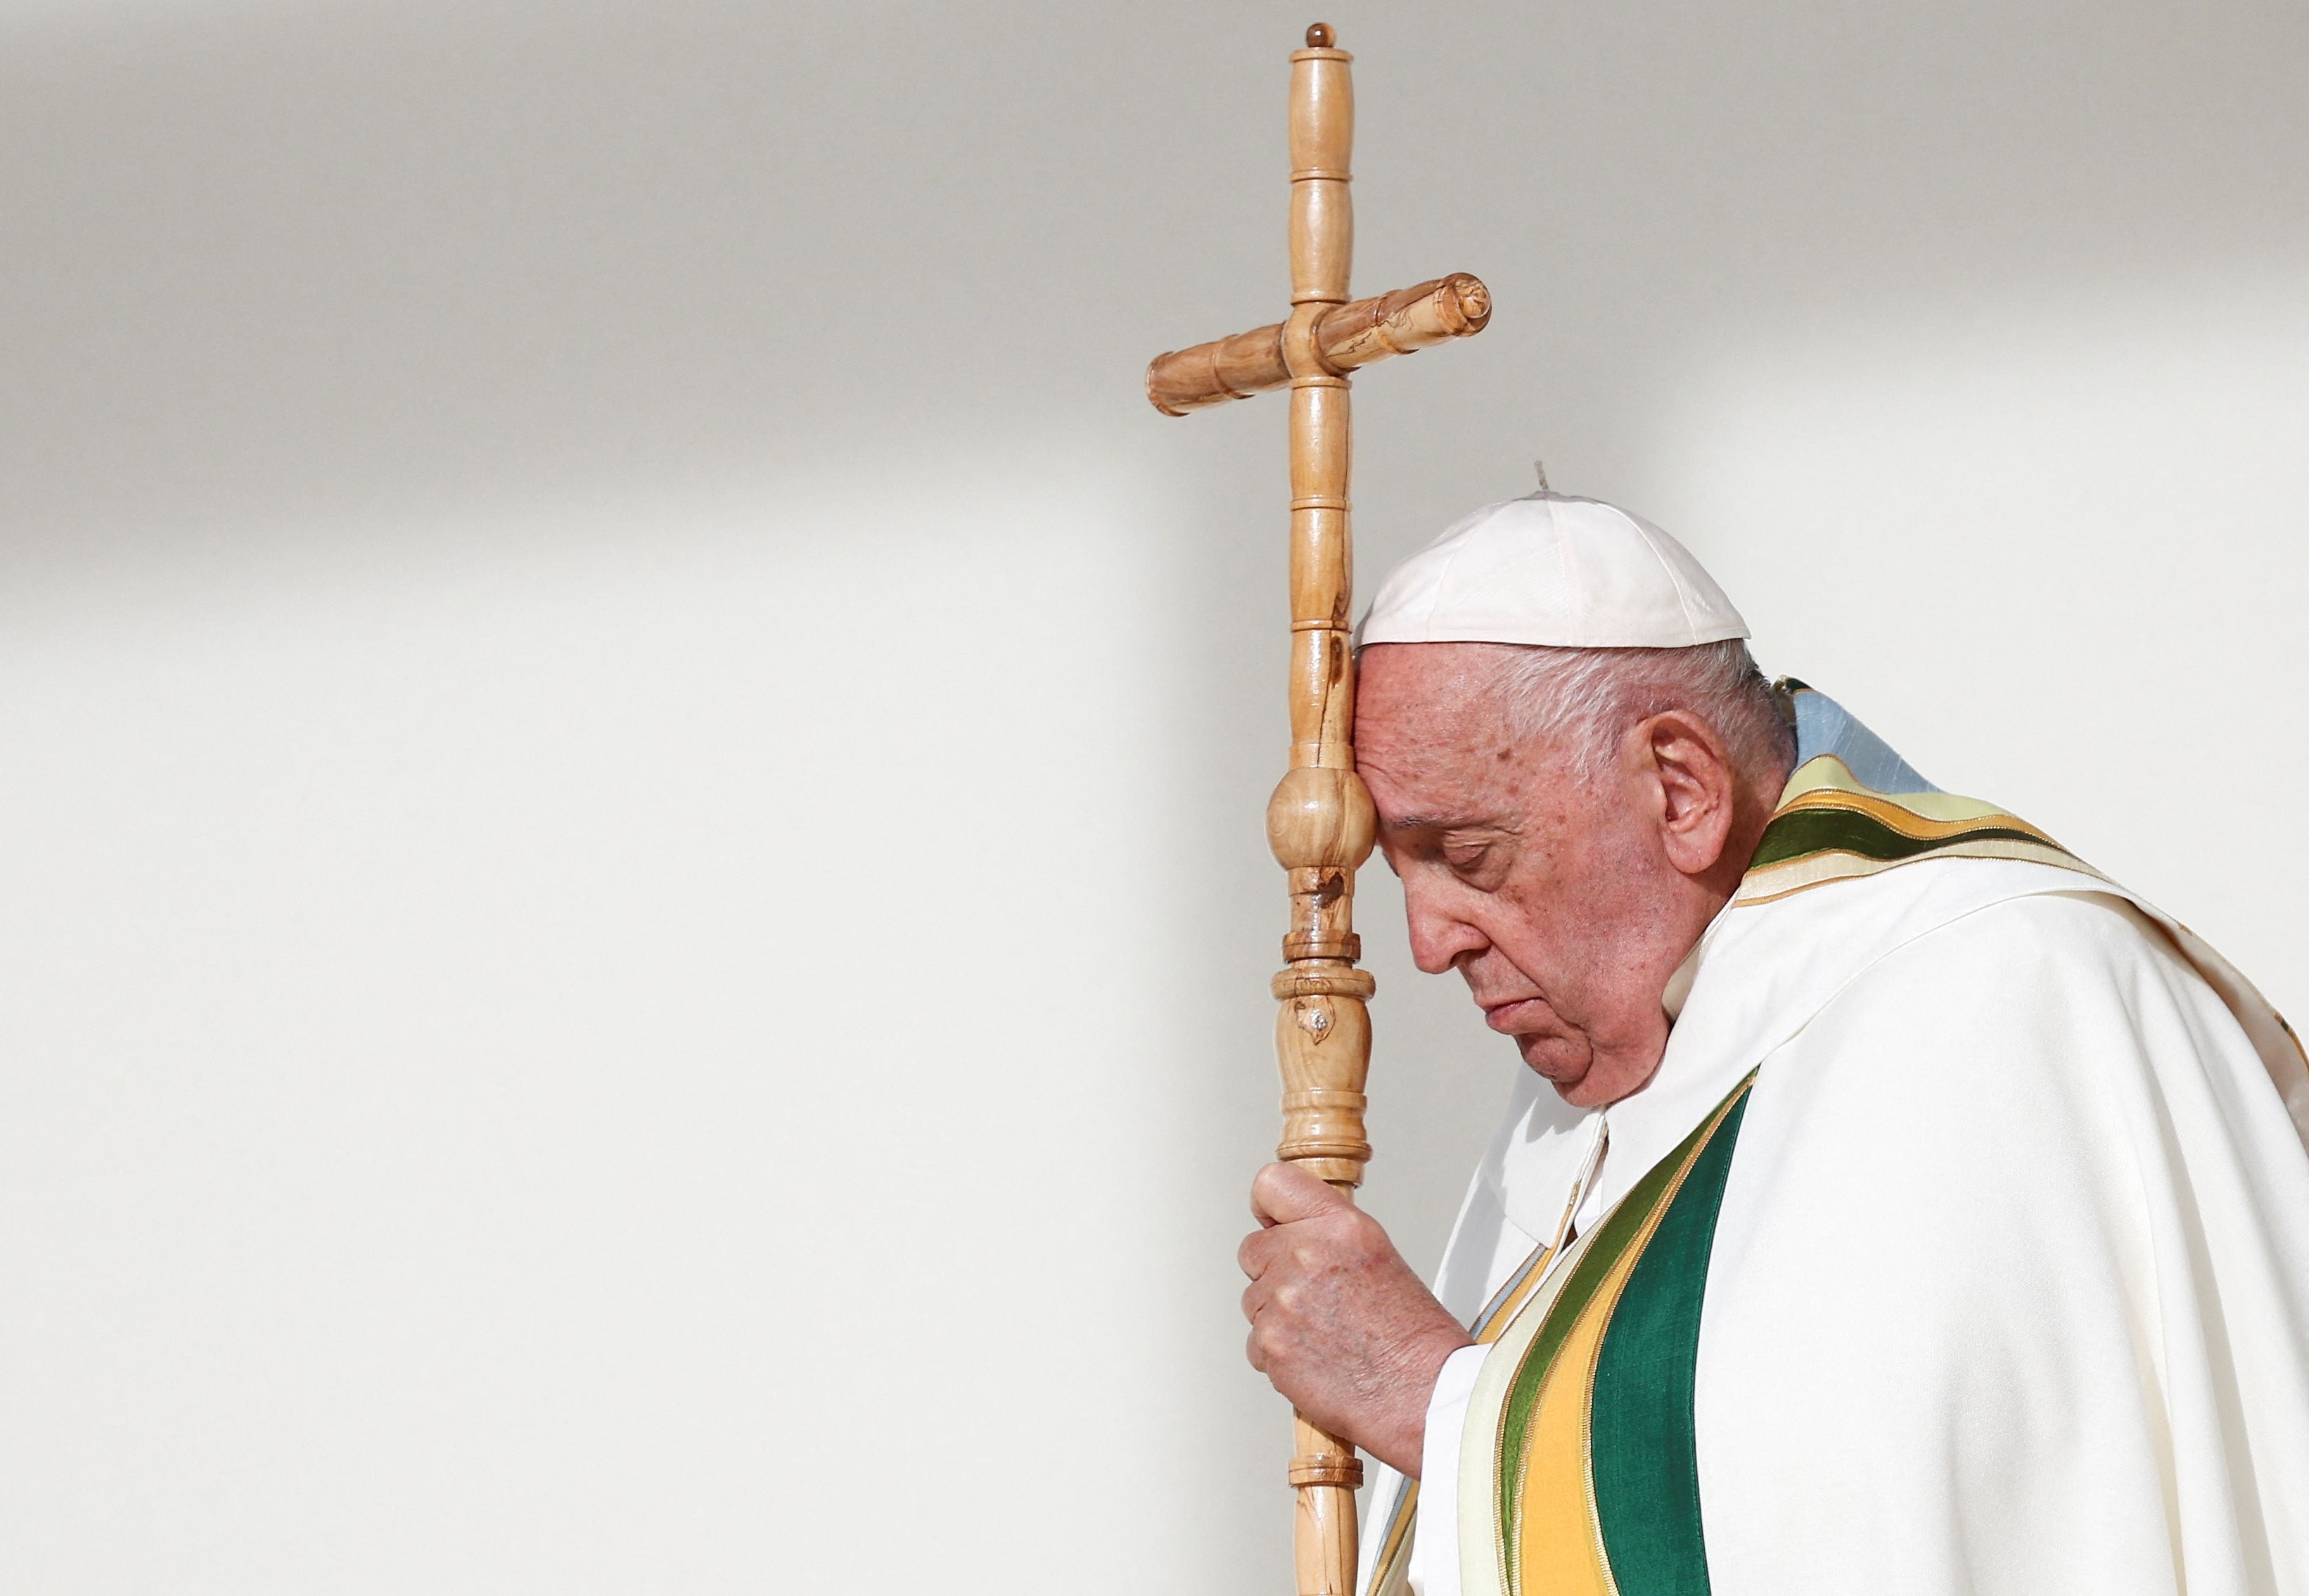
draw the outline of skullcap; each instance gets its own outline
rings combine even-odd
[[[1385,578],[1357,633],[1357,644],[1477,642],[1581,647],[1682,647],[1751,636],[1744,620],[1716,582],[1673,537],[1642,518],[1599,500],[1543,491],[1481,507],[1395,567]]]

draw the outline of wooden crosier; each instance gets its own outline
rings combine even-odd
[[[1287,321],[1156,358],[1146,375],[1150,402],[1173,416],[1287,385],[1291,387],[1291,766],[1268,803],[1266,828],[1274,855],[1286,871],[1292,913],[1283,950],[1286,967],[1274,978],[1284,1125],[1278,1155],[1351,1192],[1371,1154],[1363,1123],[1372,977],[1355,967],[1361,945],[1351,926],[1354,873],[1371,850],[1376,825],[1371,800],[1353,769],[1349,370],[1482,330],[1491,312],[1487,290],[1463,273],[1368,300],[1347,301],[1353,223],[1349,193],[1353,109],[1350,55],[1335,48],[1332,29],[1318,22],[1293,56],[1289,113],[1291,311]],[[1353,1596],[1357,1556],[1353,1494],[1362,1478],[1353,1447],[1294,1414],[1295,1452],[1288,1475],[1298,1494],[1294,1548],[1300,1596]]]

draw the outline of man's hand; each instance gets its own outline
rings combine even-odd
[[[1262,1168],[1252,1184],[1252,1207],[1262,1228],[1245,1238],[1238,1262],[1251,1281],[1241,1302],[1252,1326],[1248,1349],[1250,1362],[1312,1422],[1413,1477],[1420,1474],[1426,1409],[1438,1373],[1451,1353],[1472,1340],[1404,1262],[1379,1225],[1329,1184],[1304,1171],[1279,1162]]]

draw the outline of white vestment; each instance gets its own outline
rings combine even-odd
[[[1699,1588],[1720,1596],[2309,1594],[2309,1083],[2297,1048],[2244,984],[2182,930],[2094,875],[2020,857],[1932,857],[1722,912],[1669,988],[1673,1030],[1653,1082],[1603,1111],[1573,1109],[1528,1071],[1468,1193],[1436,1283],[1442,1302],[1469,1322],[1533,1253],[1566,1229],[1583,1236],[1754,1071],[1706,1260],[1689,1405],[1706,1555]],[[1423,1596],[1559,1596],[1519,1584],[1500,1548],[1493,1482],[1504,1342],[1455,1354],[1431,1398],[1408,1579]],[[1381,1467],[1368,1495],[1364,1589],[1403,1479]]]

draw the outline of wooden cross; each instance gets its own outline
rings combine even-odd
[[[1356,967],[1361,945],[1351,926],[1354,873],[1374,845],[1375,810],[1353,768],[1349,372],[1374,361],[1482,331],[1490,315],[1490,296],[1481,281],[1461,273],[1372,299],[1347,301],[1353,223],[1349,189],[1353,120],[1351,61],[1327,24],[1315,24],[1293,56],[1290,103],[1292,311],[1286,321],[1156,358],[1146,375],[1149,400],[1173,416],[1290,386],[1291,556],[1290,768],[1269,802],[1266,828],[1275,856],[1287,872],[1292,916],[1283,950],[1286,967],[1274,978],[1284,1126],[1278,1154],[1346,1190],[1356,1187],[1371,1150],[1363,1127],[1372,976]],[[1296,1445],[1289,1477],[1299,1496],[1294,1547],[1301,1596],[1353,1596],[1357,1558],[1353,1498],[1362,1470],[1352,1446],[1294,1414]]]

